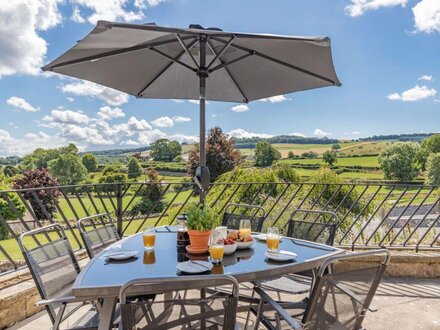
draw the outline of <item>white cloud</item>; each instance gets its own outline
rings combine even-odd
[[[298,132],[292,132],[294,133],[290,133],[289,136],[304,137],[305,137],[307,136],[303,134]]]
[[[107,0],[103,1],[89,0],[70,0],[70,2],[87,8],[91,13],[87,18],[88,22],[95,25],[98,20],[121,21],[130,22],[139,20],[145,17],[141,9],[137,12],[127,9],[128,0]]]
[[[268,138],[273,137],[273,135],[262,133],[257,133],[249,132],[243,129],[234,129],[227,133],[230,137],[241,138],[254,138],[252,137]]]
[[[170,135],[168,138],[171,140],[175,140],[181,143],[194,143],[199,141],[199,137],[197,136],[192,136],[181,134],[173,134],[175,135]]]
[[[150,144],[158,139],[162,138],[166,138],[167,136],[166,134],[157,129],[153,129],[155,130],[141,132],[138,136],[138,142],[145,145],[149,145]]]
[[[433,81],[433,76],[431,75],[422,75],[422,76],[418,78],[418,80]]]
[[[99,113],[98,111],[98,115],[101,119],[106,120],[108,120],[116,118],[121,118],[125,116],[125,114],[122,109],[118,108],[119,107],[112,108],[109,106],[103,106],[104,107],[101,107]]]
[[[1,51],[0,62],[0,77],[15,74],[25,74],[36,75],[41,72],[40,67],[44,64],[44,60],[47,50],[47,43],[43,38],[38,35],[38,31],[46,31],[61,23],[62,18],[57,6],[60,0],[16,0],[12,1],[2,1],[0,7],[0,47]]]
[[[318,128],[315,129],[313,134],[318,136],[320,137],[324,137],[332,135],[331,133],[327,132],[324,131]]]
[[[271,97],[267,98],[264,98],[258,101],[265,102],[269,102],[273,104],[274,103],[278,103],[290,100],[290,98],[288,98],[283,95],[279,95]]]
[[[134,0],[134,3],[135,7],[142,9],[146,8],[147,6],[150,7],[154,7],[158,5],[163,2],[165,2],[165,0]]]
[[[36,112],[40,110],[40,108],[37,108],[28,103],[24,98],[17,97],[15,96],[11,96],[6,102],[7,104],[12,106],[23,110],[29,112]]]
[[[135,141],[130,139],[121,143],[124,145],[132,146],[136,146],[140,144],[138,141]]]
[[[437,93],[436,89],[431,88],[431,89],[426,86],[420,86],[416,85],[416,86],[399,94],[400,93],[393,93],[388,95],[387,98],[390,100],[400,100],[406,102],[412,102],[428,98],[434,97]]]
[[[392,7],[399,6],[403,7],[407,4],[408,0],[351,0],[351,4],[347,5],[345,8],[345,13],[352,17],[360,16],[367,11],[372,10],[376,10],[382,8]]]
[[[350,132],[344,132],[344,135],[359,135],[362,133],[359,131],[354,131]]]
[[[121,105],[128,102],[129,98],[128,94],[100,85],[87,81],[78,81],[73,83],[62,85],[61,89],[64,93],[68,93],[80,96],[87,96],[99,98],[105,102],[110,105],[115,106]]]
[[[139,131],[152,130],[152,128],[150,124],[146,121],[144,119],[138,120],[136,117],[132,116],[128,121],[127,126],[128,124],[129,129],[133,130],[134,131]]]
[[[79,10],[78,6],[74,6],[72,10],[72,14],[70,18],[73,21],[77,23],[84,23],[86,22],[84,18],[81,16],[80,9]]]
[[[422,0],[415,5],[412,9],[414,15],[415,25],[416,31],[420,32],[431,33],[436,32],[440,32],[440,1],[436,0]]]
[[[191,121],[191,118],[182,116],[175,116],[171,118],[175,121],[174,122],[178,123],[189,122]]]
[[[66,98],[69,102],[73,102],[74,100],[74,98],[70,97],[66,97]]]
[[[52,110],[50,115],[48,115],[44,116],[42,120],[45,122],[49,123],[68,124],[85,124],[89,122],[90,118],[86,115],[82,114],[82,113],[69,110]]]
[[[250,110],[248,106],[244,104],[241,104],[234,106],[230,109],[233,111],[238,113],[241,112],[245,112]]]
[[[174,120],[167,116],[162,116],[150,122],[155,126],[164,128],[167,127],[173,127],[174,125]]]
[[[4,130],[0,129],[0,155],[4,156],[13,155],[23,155],[32,152],[34,149],[39,147],[50,148],[58,147],[66,143],[66,141],[62,139],[55,137],[43,132],[33,133],[28,133],[23,136],[23,138],[15,138],[8,132]]]

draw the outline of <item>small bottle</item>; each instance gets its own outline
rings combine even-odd
[[[189,234],[188,233],[186,223],[187,218],[186,213],[182,215],[177,217],[177,224],[178,222],[177,229],[177,248],[181,247],[185,248],[186,246],[190,244]]]

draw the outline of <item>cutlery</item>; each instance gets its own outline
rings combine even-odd
[[[205,269],[210,270],[210,268],[205,265],[199,263],[192,260],[190,260],[190,262],[199,266],[200,266]]]
[[[281,250],[279,251],[270,251],[270,253],[284,255],[288,256],[297,257],[297,254],[294,253],[289,251]]]

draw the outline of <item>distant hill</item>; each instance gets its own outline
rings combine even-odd
[[[330,139],[326,137],[322,138],[312,137],[303,137],[284,135],[279,136],[275,136],[270,138],[257,138],[259,137],[251,138],[243,138],[235,139],[236,147],[241,148],[254,148],[259,141],[266,141],[272,144],[279,143],[293,144],[291,143],[299,144],[332,144],[340,142],[338,139]]]
[[[419,142],[424,139],[437,133],[412,133],[410,134],[405,134],[383,135],[375,135],[371,137],[365,138],[360,138],[359,141],[377,141],[382,140],[380,141],[389,140],[408,141],[412,141]]]
[[[121,156],[127,154],[137,153],[146,151],[151,149],[150,146],[142,146],[144,147],[133,148],[117,149],[113,149],[94,151],[88,151],[79,153],[81,157],[83,154],[90,153],[96,156]]]

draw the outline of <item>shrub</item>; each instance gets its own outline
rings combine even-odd
[[[97,169],[97,165],[98,163],[96,158],[93,154],[89,153],[85,154],[84,154],[82,158],[82,163],[86,168],[89,173],[91,172],[95,172]]]
[[[263,166],[268,166],[272,165],[273,162],[278,159],[282,157],[279,151],[274,148],[271,144],[266,141],[261,141],[257,143],[255,151],[255,165],[265,167]]]
[[[163,200],[163,189],[164,189],[160,183],[159,174],[153,169],[148,169],[146,175],[147,173],[148,180],[140,191],[138,195],[142,197],[133,207],[131,211],[132,214],[144,214],[157,213],[161,212],[165,208],[166,204]]]
[[[402,182],[407,181],[412,181],[418,174],[417,163],[417,155],[420,147],[414,143],[397,143],[386,148],[380,155],[378,160],[382,170],[383,170],[385,179],[393,180],[397,180]]]
[[[23,204],[17,195],[13,193],[6,193],[7,197],[8,197],[15,207],[18,213],[18,216],[9,205],[8,201],[0,194],[0,214],[4,220],[8,221],[9,220],[15,220],[20,216],[24,216],[25,212],[25,208]],[[3,224],[0,224],[0,240],[7,239],[9,235],[8,230]],[[9,188],[0,184],[0,190],[6,190]]]
[[[23,175],[13,181],[13,189],[26,189],[48,187],[58,186],[57,180],[49,172],[45,167],[41,169],[29,170],[23,172]],[[57,211],[55,202],[60,194],[59,189],[51,189],[53,196],[55,200],[52,199],[47,190],[36,190],[35,193],[43,205],[43,209],[40,206],[38,202],[30,191],[24,192],[24,198],[28,200],[37,218],[41,220],[46,219],[48,215],[52,219]],[[44,210],[45,209],[47,211],[47,215]]]
[[[74,154],[62,154],[57,158],[53,160],[49,161],[48,166],[50,173],[55,176],[60,184],[65,185],[73,185],[77,184],[86,178],[87,174],[87,169],[82,163],[78,155]]]
[[[426,183],[430,185],[440,185],[440,153],[433,153],[427,158],[426,169]]]
[[[129,162],[128,165],[128,178],[131,179],[138,178],[143,172],[142,168],[137,158],[132,157]]]

